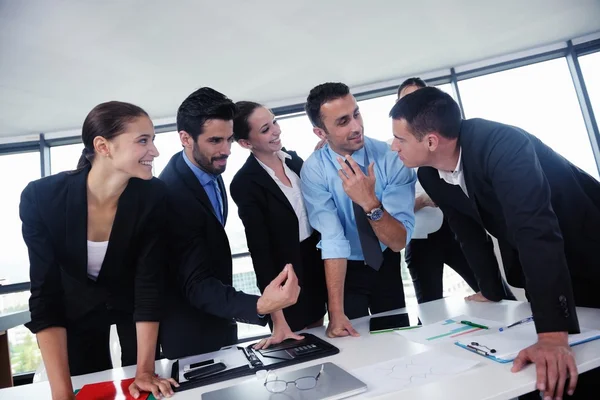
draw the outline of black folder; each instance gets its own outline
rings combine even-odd
[[[234,349],[238,350],[245,361],[236,365],[227,365],[226,370],[191,380],[180,379],[182,362],[191,358],[176,360],[173,365],[171,377],[181,385],[177,388],[173,387],[174,391],[182,391],[240,377],[254,374],[260,370],[272,370],[329,356],[339,353],[339,349],[327,342],[309,333],[302,333],[304,340],[288,340],[265,349],[253,350],[254,343],[244,347],[229,347],[225,349],[230,352]],[[205,365],[202,360],[202,354],[192,358],[199,364]],[[218,356],[218,352],[209,354]]]

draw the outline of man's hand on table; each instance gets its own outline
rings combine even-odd
[[[466,296],[464,299],[468,301],[483,302],[492,302],[492,301],[486,298],[481,292],[478,292],[474,294],[469,296]]]
[[[351,323],[345,314],[341,313],[330,313],[330,317],[328,326],[326,332],[327,337],[331,338],[348,336],[350,335],[356,337],[361,336],[353,327]]]
[[[567,332],[551,332],[538,334],[538,342],[535,344],[521,351],[513,362],[512,372],[519,372],[527,363],[535,363],[537,376],[537,389],[543,392],[544,399],[562,399],[564,394],[565,382],[569,378],[569,384],[567,390],[568,394],[572,395],[576,387],[578,376],[577,368],[573,353],[568,343],[568,336]]]

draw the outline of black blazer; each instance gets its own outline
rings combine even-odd
[[[87,272],[87,179],[90,168],[62,173],[31,182],[21,194],[20,215],[23,225],[23,236],[28,248],[30,264],[31,296],[29,302],[32,320],[26,325],[34,334],[49,327],[61,326],[67,328],[98,307],[133,313],[133,321],[159,321],[160,317],[163,274],[166,262],[164,241],[161,236],[165,226],[166,198],[165,185],[157,179],[148,180],[131,179],[118,201],[118,206],[110,236],[106,255],[96,282],[88,279]]]
[[[458,142],[462,149],[462,162],[468,198],[458,186],[448,184],[440,178],[437,170],[429,167],[419,169],[418,174],[420,182],[436,204],[440,206],[462,246],[466,257],[477,276],[482,293],[491,300],[500,300],[504,295],[492,247],[486,241],[486,229],[498,239],[508,282],[514,286],[525,288],[531,301],[537,332],[564,331],[575,332],[579,330],[573,291],[578,289],[576,282],[599,281],[600,273],[596,250],[600,245],[598,230],[600,226],[600,183],[555,152],[535,137],[518,128],[480,119],[463,120]],[[575,284],[572,288],[571,277]]]
[[[258,162],[254,156],[250,155],[244,165],[236,174],[231,183],[231,195],[237,206],[239,215],[244,224],[246,236],[256,275],[258,285],[261,291],[281,272],[286,263],[292,263],[299,280],[299,286],[303,286],[304,277],[302,265],[302,257],[299,238],[299,226],[297,217],[291,204],[277,184]],[[293,157],[285,160],[287,166],[299,176],[303,161],[294,151],[285,151]]]
[[[265,325],[269,318],[259,318],[256,311],[258,296],[250,295],[235,290],[232,286],[232,256],[225,230],[215,215],[211,202],[198,180],[183,158],[182,152],[178,152],[171,159],[159,177],[166,183],[168,188],[168,211],[170,246],[170,278],[167,285],[167,295],[168,310],[161,324],[160,336],[163,353],[171,359],[213,351],[237,341],[236,321]],[[226,189],[220,176],[218,181],[223,198],[224,216],[226,220],[227,206]]]

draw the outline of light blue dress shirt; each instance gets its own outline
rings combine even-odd
[[[322,234],[318,247],[322,250],[322,259],[342,258],[353,260],[364,260],[353,211],[352,201],[344,191],[338,171],[341,168],[336,158],[340,156],[327,145],[316,151],[306,160],[301,171],[302,190],[311,226]],[[374,169],[376,178],[375,193],[385,209],[390,215],[403,224],[407,232],[407,243],[410,239],[414,228],[414,209],[416,176],[413,170],[404,166],[396,153],[384,142],[365,137],[363,148],[353,154],[352,158],[366,171],[365,151],[370,162],[374,162]],[[380,242],[383,251],[387,248]]]
[[[182,155],[185,162],[192,171],[198,180],[208,196],[213,208],[215,215],[223,226],[223,207],[222,203],[223,201],[221,193],[218,186],[217,176],[207,173],[192,163],[188,158],[184,151],[182,151]]]

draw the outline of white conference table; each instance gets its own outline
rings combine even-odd
[[[361,335],[358,339],[352,337],[333,339],[325,338],[325,327],[315,328],[308,331],[331,342],[340,349],[340,354],[277,370],[284,372],[329,361],[335,363],[349,372],[356,368],[433,349],[439,352],[478,361],[478,365],[464,373],[424,385],[378,397],[378,399],[397,399],[400,393],[405,398],[475,400],[492,399],[496,400],[510,399],[535,390],[535,368],[531,365],[519,373],[512,373],[510,369],[513,363],[501,364],[464,350],[450,343],[427,346],[411,342],[393,332],[371,335],[368,331],[369,316],[352,321],[353,325]],[[451,297],[417,306],[418,315],[424,325],[463,314],[470,316],[499,321],[504,324],[511,323],[531,315],[529,303],[514,301],[504,301],[497,303],[483,303],[467,302],[460,297]],[[48,381],[18,387],[0,390],[0,399],[51,399]],[[600,366],[600,340],[573,347],[580,373]],[[75,389],[89,383],[134,377],[136,367],[130,366],[72,378]],[[198,400],[202,393],[258,378],[249,376],[177,393],[172,398],[179,400]],[[578,308],[577,312],[581,326],[600,330],[600,309]],[[172,360],[159,360],[156,365],[156,371],[163,376],[170,375]],[[382,314],[390,314],[407,311],[402,309]],[[351,398],[367,398],[363,394]]]

